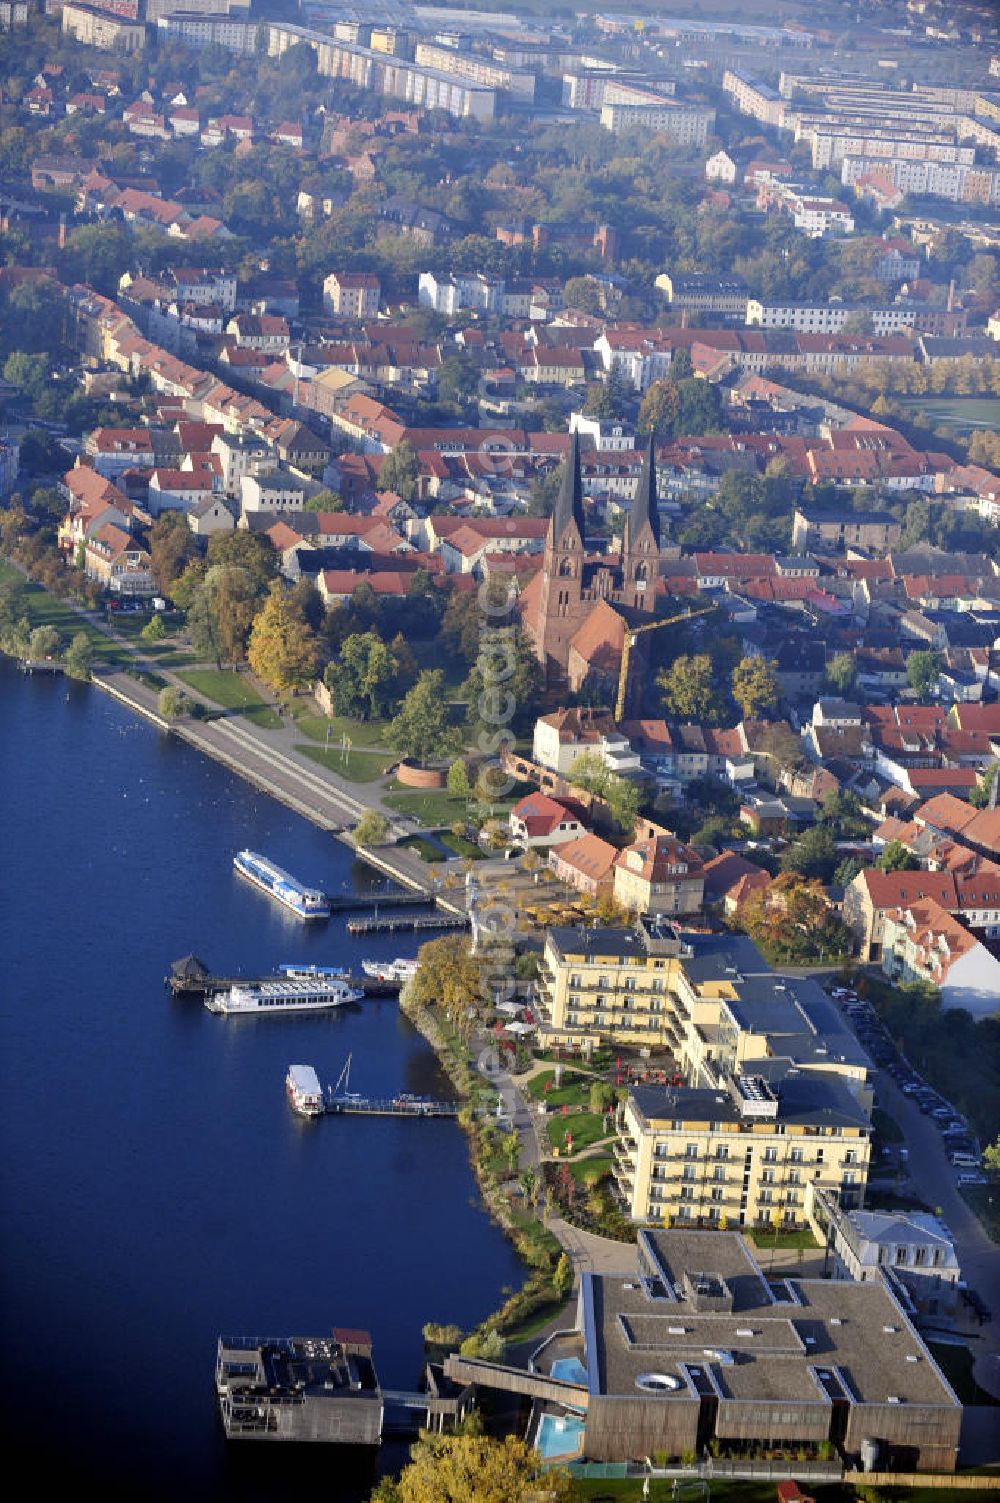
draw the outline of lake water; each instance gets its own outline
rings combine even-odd
[[[372,885],[373,877],[335,840],[91,688],[20,675],[0,659],[0,775],[4,798],[0,892],[0,1139],[3,1171],[2,1308],[3,1431],[8,1464],[30,1464],[33,1491],[92,1483],[106,1496],[291,1499],[319,1483],[332,1501],[367,1496],[367,1476],[356,1476],[343,1452],[248,1444],[226,1447],[216,1416],[212,1381],[217,1334],[317,1334],[337,1324],[370,1328],[383,1386],[414,1388],[422,1365],[421,1325],[429,1318],[471,1326],[499,1304],[502,1288],[523,1276],[516,1254],[479,1206],[463,1134],[454,1122],[356,1118],[300,1120],[287,1107],[283,1083],[289,1062],[311,1063],[331,1082],[351,1052],[353,1090],[451,1094],[431,1050],[390,1001],[373,1001],[309,1018],[227,1019],[170,999],[162,983],[170,961],[192,950],[220,974],[262,974],[282,962],[355,963],[363,955],[415,954],[407,935],[351,941],[342,921],[306,926],[233,874],[231,855],[246,844],[329,890]]]

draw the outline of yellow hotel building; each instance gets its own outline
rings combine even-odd
[[[868,1172],[871,1128],[868,1114],[842,1079],[829,1075],[792,1072],[775,1083],[754,1075],[728,1076],[718,1089],[641,1087],[632,1091],[626,1104],[620,1141],[614,1148],[614,1180],[624,1208],[634,1221],[707,1228],[792,1227],[806,1224],[806,1189],[809,1183],[835,1193],[844,1208],[860,1207]]]

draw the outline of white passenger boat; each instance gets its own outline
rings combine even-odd
[[[420,963],[414,959],[397,958],[391,961],[381,961],[363,960],[361,963],[364,974],[371,979],[382,981],[398,982],[402,983],[415,976]]]
[[[335,978],[289,979],[262,982],[256,985],[235,985],[206,999],[205,1005],[208,1010],[222,1014],[273,1016],[294,1012],[313,1012],[337,1007],[361,999],[362,992]]]
[[[294,1064],[289,1067],[286,1079],[286,1087],[290,1103],[293,1109],[301,1115],[309,1117],[321,1115],[325,1110],[325,1102],[322,1087],[315,1069],[311,1066]]]

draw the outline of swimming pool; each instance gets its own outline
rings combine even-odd
[[[536,1448],[545,1460],[576,1454],[580,1447],[583,1437],[585,1425],[584,1421],[571,1415],[561,1416],[545,1413],[540,1422],[535,1443]]]
[[[558,1359],[551,1364],[550,1377],[585,1386],[587,1382],[587,1374],[586,1369],[580,1360],[575,1357]]]

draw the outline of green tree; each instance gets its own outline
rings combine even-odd
[[[64,656],[64,671],[70,677],[83,681],[89,681],[91,674],[93,655],[92,643],[86,633],[81,631],[74,635]]]
[[[60,642],[59,632],[52,625],[41,625],[32,630],[29,642],[29,653],[32,660],[41,661],[54,657],[59,648]]]
[[[269,539],[264,535],[238,530],[230,532],[219,532],[210,536],[207,551],[208,566],[221,565],[236,567],[245,570],[257,594],[262,598],[279,572],[279,558]]]
[[[586,276],[569,277],[564,284],[563,294],[566,306],[597,316],[602,312],[603,302],[601,286],[594,278]]]
[[[853,653],[845,650],[834,655],[826,665],[826,677],[831,686],[842,696],[846,696],[853,689],[857,675],[857,664]]]
[[[570,782],[592,793],[606,802],[616,823],[628,834],[634,830],[641,798],[637,785],[613,772],[598,753],[588,752],[577,755],[568,771]]]
[[[712,723],[717,717],[717,695],[715,690],[712,660],[708,654],[684,655],[676,658],[672,664],[657,675],[656,680],[665,707],[669,713],[685,720]]]
[[[864,861],[857,857],[850,857],[842,860],[835,869],[833,879],[835,884],[846,888],[865,867]]]
[[[928,650],[918,650],[909,654],[906,665],[908,683],[921,700],[928,698],[936,682],[940,669],[940,658],[936,652]]]
[[[788,845],[781,854],[780,861],[782,871],[825,881],[829,880],[838,865],[836,845],[831,829],[826,824],[817,824],[806,830]]]
[[[450,795],[457,798],[469,798],[472,790],[467,763],[463,758],[457,758],[449,768],[447,778],[447,787]]]
[[[564,1251],[560,1256],[553,1273],[552,1282],[554,1290],[557,1296],[562,1299],[566,1298],[572,1290],[574,1278],[572,1264]]]
[[[637,426],[640,433],[652,433],[657,440],[663,441],[674,435],[680,405],[677,385],[672,379],[651,382],[640,403]]]
[[[339,513],[344,511],[344,504],[340,495],[325,487],[311,496],[306,502],[303,509],[308,512],[323,513]]]
[[[378,483],[380,491],[392,491],[405,501],[412,502],[417,496],[419,473],[419,464],[416,452],[408,440],[402,440],[383,460],[379,472]]]
[[[463,1038],[469,1036],[473,1022],[482,1017],[489,988],[484,961],[472,953],[467,939],[462,934],[445,936],[421,946],[418,955],[420,964],[415,976],[404,985],[403,998],[407,1006],[429,1011],[440,1008]]]
[[[394,750],[423,764],[444,757],[454,746],[457,738],[454,730],[450,725],[443,670],[424,671],[405,697],[399,712],[389,725],[386,740]]]
[[[267,600],[254,622],[249,641],[248,658],[253,671],[274,690],[297,689],[310,681],[315,674],[318,655],[316,639],[301,616],[292,606],[282,585],[275,581],[271,586]]]
[[[342,642],[338,657],[326,665],[324,680],[333,700],[337,714],[364,719],[374,719],[388,712],[395,698],[394,690],[398,672],[398,661],[376,631],[372,629],[366,632],[352,634]]]
[[[544,684],[543,673],[527,633],[519,626],[491,627],[482,633],[475,662],[462,688],[462,695],[468,702],[467,721],[471,731],[483,730],[492,735],[500,725],[513,732],[527,729],[534,721]]]
[[[174,685],[168,685],[161,690],[158,697],[158,706],[160,715],[165,719],[174,720],[182,718],[192,713],[193,701],[183,690]]]
[[[776,663],[755,655],[742,658],[732,671],[732,693],[743,714],[744,719],[754,719],[763,709],[773,707],[778,701],[780,691],[776,674]]]
[[[354,837],[357,845],[363,847],[370,847],[384,844],[389,834],[389,823],[385,816],[374,810],[366,810],[354,828]]]
[[[1000,1173],[1000,1135],[996,1140],[987,1146],[983,1151],[983,1160],[985,1167],[994,1173]]]
[[[143,641],[150,644],[156,644],[162,642],[166,635],[166,628],[160,614],[155,614],[144,626],[139,634]]]
[[[904,870],[916,870],[919,866],[919,862],[899,840],[891,840],[885,846],[876,860],[875,864],[878,869],[886,873]]]
[[[189,563],[198,556],[198,545],[184,514],[176,511],[167,511],[155,520],[149,530],[149,549],[154,580],[160,594],[172,598],[173,587],[183,574]]]

